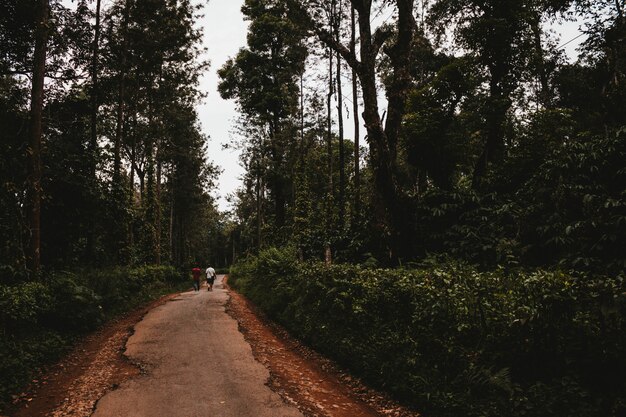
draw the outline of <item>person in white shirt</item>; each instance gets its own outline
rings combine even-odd
[[[214,269],[215,268],[209,267],[206,269],[207,283],[208,287],[208,291],[212,291],[213,285],[216,277],[216,273]]]

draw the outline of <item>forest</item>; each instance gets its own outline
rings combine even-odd
[[[196,24],[203,6],[191,0],[79,0],[71,7],[62,0],[29,0],[0,2],[0,179],[0,404],[21,388],[35,369],[61,355],[76,338],[138,303],[189,284],[188,271],[195,262],[230,269],[230,283],[288,331],[367,382],[426,416],[626,416],[626,34],[625,0],[245,0],[241,12],[248,25],[247,44],[218,69],[203,59],[202,31]],[[239,151],[244,172],[241,187],[230,197],[231,211],[219,212],[216,200],[220,167],[208,159],[197,108],[203,97],[198,80],[208,70],[219,73],[218,94],[236,104],[239,115],[230,147]],[[574,60],[564,48],[575,38],[561,38],[553,26],[578,21],[583,41]]]

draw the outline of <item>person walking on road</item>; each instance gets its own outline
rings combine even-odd
[[[207,281],[208,291],[212,291],[214,282],[216,277],[216,273],[214,269],[210,265],[206,270]]]
[[[200,288],[200,280],[202,272],[201,269],[196,266],[192,270],[193,283],[194,287],[194,291],[198,292]]]

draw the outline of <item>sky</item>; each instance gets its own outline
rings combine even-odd
[[[204,16],[198,23],[203,29],[204,34],[203,41],[207,51],[206,56],[211,62],[210,68],[200,81],[200,89],[208,95],[197,109],[203,132],[210,137],[208,145],[208,159],[224,170],[220,176],[217,190],[218,206],[221,211],[227,210],[229,206],[226,200],[226,196],[234,192],[241,182],[240,178],[244,172],[243,168],[239,165],[239,156],[237,151],[231,149],[223,150],[223,145],[230,142],[231,134],[237,115],[235,102],[231,100],[222,100],[217,90],[218,81],[217,70],[231,57],[235,56],[240,48],[246,45],[246,38],[248,22],[244,21],[240,10],[244,0],[210,0],[204,7]]]
[[[218,81],[217,70],[222,67],[228,58],[235,56],[240,48],[245,46],[248,22],[244,21],[240,10],[244,0],[209,0],[204,7],[204,17],[197,23],[202,27],[204,34],[203,42],[207,50],[205,57],[211,61],[211,67],[200,81],[200,89],[208,95],[198,107],[198,112],[203,132],[210,137],[208,145],[208,159],[222,168],[215,197],[220,210],[225,211],[231,208],[225,198],[234,192],[241,183],[241,178],[244,172],[239,163],[239,153],[232,149],[223,149],[223,145],[231,141],[237,116],[235,101],[221,99],[217,90]],[[565,44],[579,35],[579,22],[568,22],[551,26],[560,35],[561,41],[559,45]],[[570,60],[574,60],[577,55],[576,49],[585,37],[581,37],[563,46]],[[349,138],[353,137],[353,121],[349,118],[345,123],[345,137]],[[348,84],[344,95],[350,96]],[[381,111],[385,109],[381,101]]]

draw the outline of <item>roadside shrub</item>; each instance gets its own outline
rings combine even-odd
[[[7,402],[13,394],[20,392],[19,388],[29,381],[32,375],[44,364],[57,360],[67,348],[69,341],[57,332],[43,329],[37,331],[19,335],[5,334],[0,338],[0,410],[3,403]]]
[[[170,266],[143,266],[134,268],[119,268],[82,273],[90,288],[93,288],[95,292],[101,296],[101,305],[106,315],[111,315],[124,311],[140,302],[144,301],[187,282],[186,276]]]
[[[19,286],[0,285],[0,322],[3,334],[13,333],[21,331],[23,327],[37,323],[43,314],[51,309],[53,301],[49,288],[42,283],[36,282],[29,282]]]
[[[457,263],[431,264],[412,270],[368,269],[350,265],[299,264],[289,253],[272,249],[231,269],[231,281],[269,315],[287,327],[291,332],[377,387],[383,388],[426,415],[439,416],[621,416],[626,395],[626,358],[623,352],[626,345],[626,290],[623,277],[602,277],[591,279],[587,276],[556,271],[504,271],[480,272],[469,266]]]
[[[272,315],[277,315],[286,308],[291,296],[290,288],[284,280],[284,276],[292,276],[297,272],[296,253],[292,248],[281,249],[270,248],[261,252],[258,257],[252,258],[231,268],[231,274],[230,283],[250,296],[263,310]],[[240,276],[248,278],[240,281],[236,278]],[[255,285],[256,282],[263,282],[265,285]]]
[[[46,328],[53,329],[66,334],[87,332],[94,329],[103,322],[104,318],[101,303],[101,297],[78,276],[67,272],[54,274],[48,283],[53,302],[53,306],[41,320],[41,324]]]
[[[171,266],[143,266],[135,268],[120,268],[109,270],[90,270],[75,272],[58,272],[46,275],[41,282],[23,282],[10,285],[0,285],[0,409],[41,367],[58,359],[78,336],[98,327],[106,320],[131,309],[141,303],[188,285],[188,278]]]

